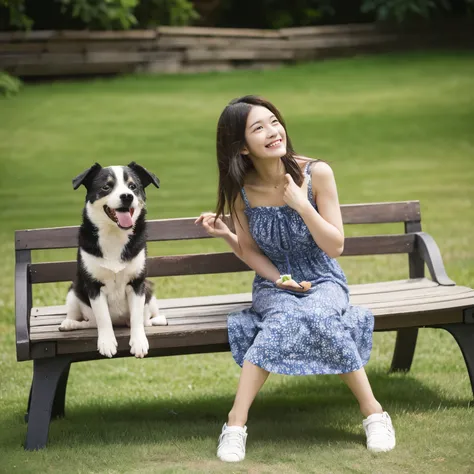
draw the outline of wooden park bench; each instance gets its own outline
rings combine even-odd
[[[472,387],[474,392],[474,290],[456,285],[446,274],[438,247],[431,236],[421,231],[420,205],[418,201],[346,205],[341,206],[344,224],[404,223],[404,234],[351,237],[346,238],[344,256],[408,253],[409,279],[356,285],[351,286],[351,303],[371,308],[375,316],[375,331],[398,331],[391,371],[409,371],[412,362],[419,328],[424,327],[442,328],[450,332],[458,342],[465,359]],[[77,247],[77,227],[57,228],[16,231],[16,337],[17,357],[18,361],[33,360],[33,377],[26,418],[28,422],[25,450],[45,448],[51,418],[64,416],[66,387],[71,363],[104,358],[96,351],[97,334],[95,329],[61,332],[57,329],[65,316],[65,306],[32,307],[32,288],[34,284],[70,281],[74,278],[76,262],[31,263],[31,250],[70,248]],[[169,299],[159,300],[160,308],[169,321],[168,326],[146,328],[150,346],[148,357],[225,351],[229,351],[226,318],[229,312],[251,306],[251,293],[226,295]],[[148,257],[148,276],[156,277],[249,271],[248,267],[231,253],[209,253],[189,255]],[[194,218],[148,221],[148,241],[164,241],[209,238],[202,227],[194,225]],[[115,328],[118,345],[117,357],[129,357],[129,328]],[[432,278],[425,278],[425,263]]]

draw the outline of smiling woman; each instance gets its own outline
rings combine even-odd
[[[231,102],[220,117],[217,128],[217,158],[219,170],[218,200],[216,214],[222,215],[228,206],[229,212],[233,212],[236,199],[247,175],[255,167],[251,159],[251,150],[255,151],[264,158],[278,158],[277,162],[272,160],[273,164],[277,163],[281,167],[279,162],[280,158],[286,172],[290,175],[297,185],[301,185],[303,181],[302,171],[295,159],[296,154],[286,130],[286,126],[283,118],[277,108],[264,99],[254,96],[246,96]],[[283,181],[281,176],[274,176],[273,186],[278,187]],[[276,174],[278,170],[271,170]]]
[[[297,155],[292,147],[282,116],[273,104],[257,96],[247,96],[231,101],[221,114],[217,130],[217,156],[219,171],[218,203],[216,213],[202,215],[198,220],[211,235],[223,237],[237,256],[256,272],[252,294],[252,307],[228,315],[228,337],[234,359],[243,368],[234,404],[220,434],[217,455],[224,462],[242,461],[245,457],[248,411],[255,397],[270,373],[293,375],[339,374],[357,398],[364,420],[368,449],[374,452],[389,451],[395,447],[395,434],[390,417],[375,398],[363,367],[369,360],[372,345],[373,315],[368,309],[349,305],[349,290],[344,273],[334,258],[342,254],[344,239],[341,213],[333,171],[326,163]],[[228,208],[237,233],[232,233],[221,218]]]

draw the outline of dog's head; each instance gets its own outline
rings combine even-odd
[[[89,217],[98,227],[113,226],[125,230],[132,229],[144,208],[146,199],[145,189],[150,183],[159,189],[159,180],[155,175],[136,163],[132,162],[126,166],[113,166],[102,168],[98,162],[72,180],[74,190],[83,185],[87,188],[86,201],[86,209]]]

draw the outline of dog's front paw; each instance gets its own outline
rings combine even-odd
[[[114,335],[109,336],[99,336],[98,339],[97,346],[99,353],[105,356],[110,358],[117,353],[117,348],[118,344]]]
[[[149,320],[151,326],[154,326],[167,325],[168,323],[164,315],[160,314],[157,315]]]
[[[82,329],[87,329],[93,326],[90,321],[84,320],[79,321],[77,320],[67,318],[65,319],[64,319],[59,327],[59,331],[70,331]]]
[[[148,354],[149,344],[147,338],[144,332],[140,334],[135,334],[131,336],[129,344],[131,348],[130,352],[138,358],[143,358]]]
[[[59,331],[69,331],[77,329],[77,321],[75,320],[70,319],[66,318],[61,323],[59,327]]]

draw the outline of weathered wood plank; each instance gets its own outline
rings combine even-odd
[[[357,295],[361,295],[405,291],[410,291],[420,289],[430,289],[439,287],[439,285],[426,278],[419,278],[421,279],[400,280],[352,285],[349,286],[351,298]],[[246,303],[251,302],[252,298],[251,293],[242,293],[238,294],[231,294],[193,297],[162,299],[159,300],[159,305],[161,309],[166,309],[180,307],[180,308],[217,305],[236,303]],[[35,307],[31,309],[31,317],[38,317],[50,315],[65,314],[66,308],[63,304],[57,306]],[[467,288],[465,287],[456,287],[459,288]]]
[[[186,318],[182,317],[171,317],[167,314],[168,322],[168,326],[185,325],[190,325],[205,324],[209,323],[227,321],[229,312],[220,313],[220,314],[196,316],[195,317],[187,316]],[[57,316],[53,318],[48,318],[52,320],[47,325],[45,320],[38,321],[37,323],[42,323],[31,326],[31,334],[37,334],[47,332],[57,332],[60,324],[65,318],[64,314],[63,316]]]
[[[428,298],[418,297],[406,299],[399,301],[379,301],[375,302],[369,301],[364,302],[364,306],[370,307],[373,311],[379,310],[386,310],[391,312],[393,307],[401,312],[418,312],[431,311],[446,308],[454,308],[458,307],[463,308],[472,305],[474,306],[474,292],[468,292],[457,295],[449,295],[431,296]]]
[[[390,223],[413,221],[419,221],[421,217],[420,205],[419,201],[402,201],[398,202],[377,203],[355,204],[345,204],[340,206],[344,224],[367,224]]]
[[[229,37],[273,38],[279,39],[281,36],[280,32],[276,30],[248,29],[244,28],[221,28],[199,27],[181,27],[159,26],[156,31],[160,37],[165,35],[200,36]]]
[[[195,331],[191,334],[187,334],[185,326],[181,331],[168,336],[165,340],[149,334],[150,354],[161,355],[174,355],[205,352],[220,352],[228,349],[227,330],[226,322],[219,325],[201,325],[201,331]],[[431,314],[428,321],[425,314],[390,315],[375,318],[375,330],[380,331],[393,330],[406,327],[421,327],[425,325],[432,325],[462,322],[462,314],[458,311],[444,311]],[[56,343],[58,354],[87,354],[92,358],[100,358],[97,352],[96,341],[96,335],[91,335],[86,338],[71,340],[63,340]],[[117,337],[119,353],[129,354],[128,340],[130,336],[126,332]]]
[[[151,349],[158,348],[174,348],[227,343],[227,322],[222,320],[211,323],[145,328]],[[458,322],[462,322],[462,312],[458,310],[445,309],[429,313],[386,314],[375,316],[375,330],[389,330],[404,327],[419,327]],[[58,353],[95,352],[97,335],[96,330],[91,329],[64,333],[57,331],[46,333],[32,334],[32,342],[56,341]],[[115,332],[119,347],[119,351],[128,351],[129,328],[116,328]]]
[[[372,311],[375,316],[385,316],[399,314],[421,314],[426,313],[428,314],[450,310],[459,309],[461,313],[463,309],[474,306],[474,296],[470,296],[462,299],[437,301],[432,303],[421,303],[417,304],[412,301],[410,305],[397,305],[383,306],[385,303],[378,303],[367,305]]]
[[[186,308],[180,309],[162,310],[162,314],[167,317],[168,326],[183,325],[191,325],[225,321],[231,312],[238,311],[250,307],[250,303],[243,305],[226,305],[221,307],[201,308]],[[411,312],[416,305],[419,309],[416,311],[423,313],[427,307],[426,302],[418,303],[414,297],[404,304],[394,301],[387,301],[382,305],[377,302],[362,301],[356,300],[351,303],[370,308],[379,317],[383,317],[390,313],[385,309],[391,308],[395,308],[397,314],[404,314],[404,306],[409,305]],[[31,323],[31,334],[36,335],[40,333],[51,332],[57,332],[60,324],[65,318],[65,314],[61,315],[47,316],[40,318],[32,318]],[[451,308],[463,308],[474,304],[474,294],[473,293],[467,298],[448,299],[444,300],[439,299],[432,302],[443,303],[438,305],[439,309]],[[431,303],[429,311],[433,311]]]
[[[203,274],[211,274],[250,271],[249,267],[231,252],[224,253],[202,254],[151,257],[147,259],[147,273],[149,277],[177,276]],[[343,256],[392,254],[413,252],[414,246],[414,236],[409,234],[403,235],[375,236],[351,237],[346,239]],[[58,262],[36,263],[29,265],[32,284],[67,281],[72,281],[75,277],[77,265],[75,261]]]
[[[53,40],[56,41],[65,41],[114,40],[133,40],[155,39],[157,35],[154,29],[149,30],[107,31],[79,30],[40,30],[32,31],[0,32],[0,42],[20,42],[43,41]]]
[[[136,50],[128,51],[122,51],[110,49],[106,51],[91,51],[84,49],[84,50],[73,52],[42,52],[27,54],[4,54],[0,55],[0,64],[5,67],[19,65],[23,67],[31,65],[35,66],[40,65],[57,65],[65,67],[76,64],[112,64],[117,65],[123,63],[128,64],[141,63],[157,59],[161,56],[169,56],[173,53],[166,52],[140,51]]]
[[[351,295],[351,304],[373,307],[377,303],[386,303],[390,302],[395,306],[399,306],[414,300],[420,299],[425,300],[431,296],[442,297],[453,300],[463,299],[467,296],[474,297],[474,290],[466,287],[450,287],[439,286],[432,288],[418,288],[414,290],[403,290],[396,292],[386,292],[355,295]],[[242,301],[224,301],[218,304],[214,302],[207,304],[193,304],[185,303],[186,299],[183,298],[182,306],[178,306],[163,308],[159,300],[160,311],[166,316],[169,324],[178,324],[177,320],[181,320],[193,317],[205,318],[209,317],[213,318],[222,314],[226,315],[233,311],[237,311],[241,306],[248,307],[251,303],[251,296],[250,294]],[[53,307],[38,308],[34,308],[30,320],[30,327],[48,326],[61,323],[65,316],[65,306],[58,306],[56,310],[50,314],[44,314],[38,315],[37,310],[40,309],[47,310]],[[228,295],[238,297],[241,295]],[[197,297],[192,299],[200,301]]]
[[[441,286],[437,287],[415,290],[413,291],[409,290],[397,292],[398,291],[366,294],[351,296],[351,300],[353,304],[362,305],[379,303],[384,302],[402,302],[414,299],[426,299],[432,297],[444,297],[454,299],[462,299],[463,297],[468,295],[473,296],[474,294],[471,289],[464,287],[448,287]]]
[[[7,54],[21,54],[40,53],[47,50],[45,42],[20,42],[15,43],[1,42],[0,40],[0,55]],[[1,56],[0,59],[1,62]]]
[[[141,63],[147,61],[149,52],[147,51],[119,51],[115,50],[101,51],[93,51],[87,50],[84,54],[84,62],[91,64],[101,64],[110,63],[114,64],[125,63]]]
[[[375,322],[374,329],[377,331],[384,330],[396,330],[402,328],[410,328],[432,326],[453,323],[462,323],[462,311],[458,310],[446,309],[448,310],[436,311],[429,313],[413,313],[409,312],[405,313],[399,313],[379,315],[375,315]]]
[[[236,48],[253,48],[261,50],[266,49],[292,49],[290,41],[274,38],[259,38],[225,37],[189,36],[174,36],[166,35],[161,37],[157,40],[157,44],[160,49],[170,49],[201,48],[224,49],[229,47]]]
[[[283,28],[279,30],[282,36],[289,37],[323,35],[343,34],[354,33],[364,33],[377,32],[377,28],[375,24],[350,24],[346,25],[328,25],[304,27]]]
[[[149,339],[158,339],[162,341],[167,341],[176,338],[194,337],[194,343],[201,344],[207,344],[211,342],[199,341],[196,335],[205,335],[206,332],[211,332],[222,328],[227,330],[227,325],[226,321],[222,321],[215,323],[167,326],[151,327],[144,328]],[[55,340],[57,341],[89,339],[97,338],[97,329],[83,329],[81,330],[65,332],[54,331],[46,333],[40,333],[32,336],[36,341],[41,340]],[[114,332],[117,338],[130,338],[130,329],[125,328],[115,328]],[[173,344],[170,344],[162,347],[168,347]]]
[[[344,224],[362,224],[385,223],[415,221],[420,220],[420,206],[418,201],[401,201],[403,202],[383,203],[355,204],[340,205]],[[72,248],[77,247],[77,240],[78,226],[25,230],[18,230],[15,234],[16,249],[39,249]],[[157,241],[180,240],[210,238],[203,228],[194,224],[196,218],[186,218],[155,220],[148,221],[148,241]]]
[[[378,302],[366,302],[365,306],[372,310],[376,318],[398,315],[413,314],[420,318],[424,315],[424,324],[439,324],[436,314],[451,311],[450,315],[455,314],[454,310],[458,310],[456,317],[462,319],[462,309],[474,306],[474,289],[461,294],[435,296],[428,298],[408,298],[400,301]],[[173,326],[188,327],[190,331],[194,331],[199,325],[212,323],[219,325],[227,320],[227,315],[232,311],[241,310],[250,306],[250,303],[237,305],[227,305],[208,307],[199,307],[170,310],[161,311],[168,319],[170,324],[165,326],[146,328],[147,334],[166,334],[174,332]],[[43,340],[77,339],[82,336],[87,337],[96,329],[65,332],[58,332],[58,325],[63,318],[56,317],[55,322],[51,321],[47,324],[31,326],[31,340]],[[114,329],[117,335],[123,334],[130,329],[120,327]],[[361,304],[357,300],[352,304]],[[46,317],[44,323],[48,322]],[[435,317],[434,321],[431,317]]]
[[[20,53],[15,54],[11,53],[7,54],[2,54],[0,57],[0,64],[2,67],[17,66],[21,66],[56,65],[82,64],[86,62],[83,54],[79,52],[52,53],[46,52],[36,52],[38,53],[18,54]]]
[[[307,49],[314,50],[327,50],[341,48],[352,48],[367,45],[379,45],[396,42],[399,38],[399,35],[393,34],[380,34],[382,35],[359,36],[330,36],[291,38],[289,41],[289,45],[296,51]]]
[[[190,63],[206,61],[235,60],[244,60],[248,61],[253,60],[290,60],[294,58],[294,53],[292,50],[276,49],[234,48],[229,47],[224,49],[190,48],[185,53],[185,60]]]
[[[47,40],[53,37],[56,33],[55,31],[47,30],[38,30],[36,31],[28,31],[6,32],[0,32],[0,42],[15,42],[38,41],[42,41]]]

